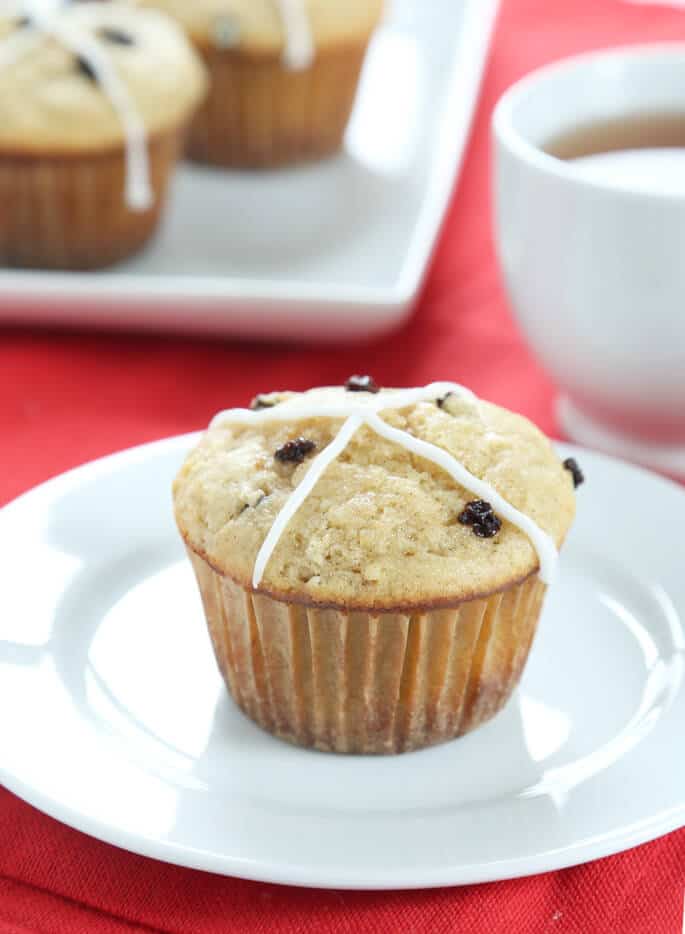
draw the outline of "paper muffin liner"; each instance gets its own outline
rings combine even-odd
[[[149,139],[150,179],[154,197],[151,207],[144,211],[130,210],[125,199],[126,162],[124,146],[101,153],[74,155],[0,154],[0,264],[18,267],[33,267],[51,269],[93,269],[108,266],[139,250],[156,230],[165,199],[168,181],[182,148],[184,132],[177,128]]]
[[[286,69],[279,58],[251,57],[234,50],[222,50],[207,46],[198,48],[210,72],[210,92],[192,124],[189,142],[189,156],[198,161],[227,167],[246,168],[267,168],[322,158],[340,149],[353,105],[367,46],[365,42],[319,51],[311,67],[301,71]]]
[[[537,626],[545,590],[537,575],[485,599],[466,601],[455,607],[412,612],[350,612],[285,602],[250,592],[213,569],[203,558],[188,549],[200,590],[218,665],[234,701],[253,721],[275,736],[298,745],[342,753],[383,754],[405,752],[440,743],[469,732],[491,718],[505,705],[521,676]]]

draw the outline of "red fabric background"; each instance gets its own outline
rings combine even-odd
[[[488,122],[495,100],[510,83],[535,66],[567,54],[616,43],[685,38],[685,13],[664,8],[628,6],[613,0],[504,0],[472,144],[437,255],[416,315],[400,333],[369,345],[328,349],[153,338],[70,335],[16,329],[0,332],[0,503],[63,470],[116,449],[204,426],[215,410],[244,402],[261,389],[341,382],[353,371],[369,371],[384,384],[411,385],[441,378],[465,381],[484,397],[522,411],[554,435],[553,386],[530,357],[511,321],[496,270],[490,231]],[[233,880],[168,866],[109,847],[49,819],[0,788],[0,932],[115,932],[141,930],[224,932],[452,932],[593,934],[597,932],[680,934],[685,873],[685,829],[626,853],[581,867],[526,879],[472,887],[403,893],[360,893],[299,890]]]

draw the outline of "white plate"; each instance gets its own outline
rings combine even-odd
[[[110,272],[92,274],[0,271],[0,320],[230,335],[329,339],[366,337],[396,327],[411,310],[433,249],[465,149],[499,0],[392,0],[386,22],[372,42],[343,155],[314,166],[269,173],[231,173],[186,166],[178,174],[169,213],[159,237],[144,253]]]
[[[193,438],[186,436],[123,452],[52,480],[0,511],[0,777],[9,789],[63,822],[132,851],[187,866],[256,879],[306,885],[364,888],[422,887],[498,879],[554,869],[619,851],[685,824],[685,691],[683,687],[685,588],[680,537],[685,521],[685,492],[654,475],[586,451],[562,447],[580,459],[589,481],[579,492],[579,515],[563,556],[563,572],[549,599],[521,689],[501,714],[479,731],[447,745],[398,757],[343,757],[302,750],[282,743],[257,728],[234,707],[217,673],[192,576],[172,521],[168,484]]]

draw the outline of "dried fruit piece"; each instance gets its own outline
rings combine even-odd
[[[98,82],[97,76],[91,64],[82,56],[76,56],[75,63],[77,69],[79,73],[90,80],[94,83]]]
[[[114,27],[104,27],[98,30],[98,35],[103,39],[113,44],[124,46],[133,46],[135,43],[135,39],[129,33]]]
[[[460,523],[471,527],[475,535],[481,538],[489,538],[493,537],[500,531],[502,523],[500,519],[494,513],[491,505],[487,501],[481,500],[476,500],[467,504],[457,518]]]
[[[254,397],[250,404],[249,408],[252,410],[259,410],[273,407],[278,404],[278,401],[265,395],[258,394],[258,395]]]
[[[375,394],[381,391],[379,387],[371,376],[367,375],[352,375],[347,381],[345,385],[345,389],[350,392],[367,392]]]
[[[578,488],[585,480],[584,475],[577,462],[574,458],[571,457],[566,459],[563,463],[564,468],[570,472],[573,478],[574,488]]]
[[[283,463],[293,463],[297,464],[302,463],[305,459],[316,447],[315,441],[299,437],[288,442],[276,451],[274,456],[279,461]]]

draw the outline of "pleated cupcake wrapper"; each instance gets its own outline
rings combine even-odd
[[[484,723],[504,706],[520,678],[535,633],[545,588],[536,576],[488,598],[466,602],[457,607],[413,613],[349,613],[284,602],[246,591],[189,550],[200,589],[216,658],[230,693],[245,713],[268,732],[295,744],[344,753],[395,753],[417,749],[454,738]]]
[[[104,267],[124,258],[142,247],[156,229],[166,193],[167,183],[182,147],[183,131],[176,129],[156,136],[149,141],[150,177],[155,199],[151,208],[142,212],[131,211],[125,200],[126,163],[124,146],[103,153],[57,156],[32,155],[0,155],[0,263],[4,265],[65,269],[84,269]]]
[[[251,58],[236,51],[207,48],[199,49],[210,71],[211,89],[207,99],[196,115],[190,134],[189,155],[198,161],[231,167],[266,168],[324,157],[340,148],[353,105],[366,50],[366,42],[342,47],[320,50],[312,66],[303,71],[287,70],[279,58]]]

